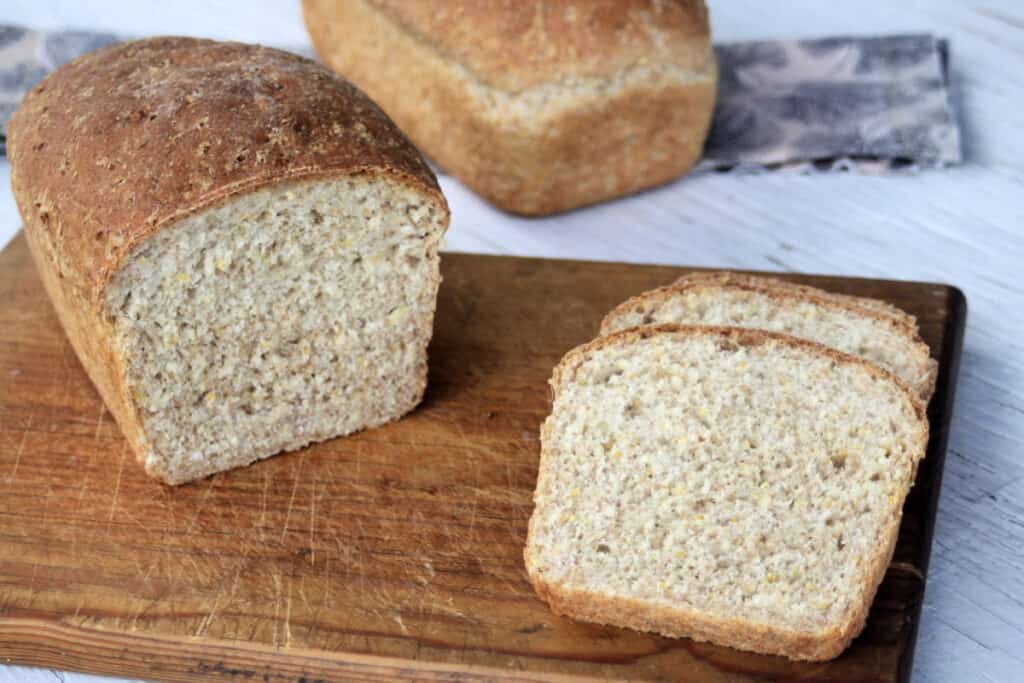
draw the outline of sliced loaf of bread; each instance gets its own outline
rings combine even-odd
[[[750,286],[768,288],[826,298],[842,303],[868,309],[878,314],[910,326],[917,331],[917,318],[889,302],[873,298],[841,294],[806,285],[799,284],[776,278],[729,271],[698,271],[678,278],[673,284],[679,286],[697,283]]]
[[[579,619],[678,636],[797,659],[820,660],[837,656],[859,632],[894,549],[903,503],[927,440],[928,425],[920,403],[898,377],[862,359],[785,335],[747,329],[665,325],[631,329],[600,338],[568,353],[553,373],[553,409],[542,428],[541,463],[525,554],[527,572],[537,591],[556,612]]]
[[[809,287],[766,283],[757,278],[725,274],[719,277],[694,278],[643,293],[628,300],[611,311],[602,322],[601,333],[605,334],[637,326],[656,324],[724,325],[780,332],[819,343],[869,360],[894,373],[906,382],[925,403],[932,395],[937,372],[937,364],[916,331],[916,325],[876,308],[865,307],[851,297],[837,297]]]

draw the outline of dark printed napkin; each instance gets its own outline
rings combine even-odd
[[[866,172],[880,172],[897,168],[938,167],[961,162],[960,135],[949,98],[946,43],[926,34],[884,37],[738,43],[717,45],[720,84],[714,120],[699,169],[719,171],[750,170],[790,170],[809,171],[857,169]],[[7,121],[24,92],[51,70],[74,57],[120,40],[112,34],[78,31],[39,32],[12,26],[0,26],[0,131],[5,131]],[[0,155],[4,152],[5,135],[0,135]]]
[[[716,170],[776,168],[796,168],[802,170],[861,169],[869,172],[907,166],[934,167],[961,162],[960,134],[948,92],[947,43],[927,34],[865,38],[834,38],[789,42],[749,42],[715,46],[719,63],[719,90],[713,123],[700,166]]]

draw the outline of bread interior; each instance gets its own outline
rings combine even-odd
[[[426,356],[439,280],[438,246],[447,220],[435,202],[398,182],[373,175],[354,175],[341,178],[278,185],[225,201],[156,233],[132,253],[107,290],[106,304],[129,390],[143,424],[147,469],[175,484],[331,437],[382,424],[409,411],[420,400],[426,377]]]
[[[593,595],[633,602],[652,612],[676,616],[624,624],[678,635],[686,614],[700,613],[705,620],[817,634],[848,624],[865,598],[873,595],[872,571],[888,562],[886,538],[894,538],[903,501],[923,446],[921,423],[909,394],[884,374],[871,372],[858,362],[839,362],[827,352],[771,341],[747,346],[711,333],[653,333],[650,337],[609,343],[585,353],[577,368],[565,370],[543,433],[543,458],[528,549],[530,573],[560,596],[591,595],[564,604],[600,605]],[[585,617],[611,624],[626,617],[594,607]]]

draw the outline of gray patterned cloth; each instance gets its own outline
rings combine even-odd
[[[735,43],[716,46],[720,75],[719,93],[712,127],[699,168],[713,171],[786,170],[811,171],[852,170],[879,172],[905,168],[938,167],[961,162],[960,134],[949,96],[946,43],[928,34],[861,38],[828,38],[819,40]],[[5,131],[8,119],[25,91],[50,71],[73,57],[123,39],[112,34],[81,31],[40,32],[13,26],[0,26],[0,131]],[[5,135],[0,135],[0,155],[4,152]]]
[[[796,167],[811,170],[847,169],[880,170],[910,166],[933,167],[961,162],[960,134],[948,92],[947,43],[926,34],[867,38],[831,38],[793,42],[748,42],[716,46],[720,83],[715,115],[700,166],[715,169]]]

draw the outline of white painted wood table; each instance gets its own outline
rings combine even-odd
[[[454,213],[447,248],[460,251],[820,273],[948,282],[961,288],[968,298],[970,314],[914,672],[914,681],[1024,681],[1024,276],[1024,3],[1019,0],[860,0],[855,2],[710,0],[717,40],[931,31],[951,39],[953,79],[965,137],[966,164],[956,169],[898,176],[702,175],[621,201],[544,220],[517,219],[495,211],[450,178],[441,179]],[[0,21],[43,28],[84,27],[134,35],[177,33],[285,45],[306,43],[296,1],[287,0],[241,3],[225,1],[134,2],[61,0],[4,0]],[[103,680],[93,676],[0,665],[0,683]],[[0,246],[11,238],[20,222],[9,189],[9,166],[0,163]]]

